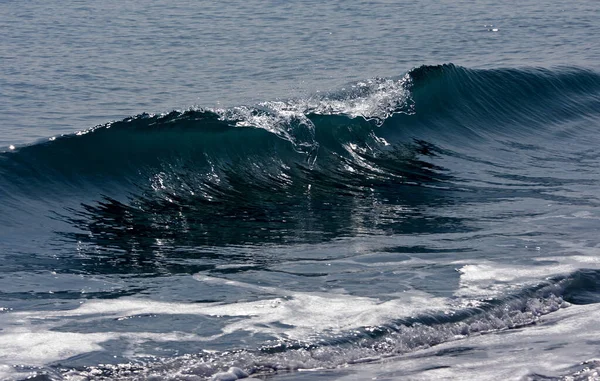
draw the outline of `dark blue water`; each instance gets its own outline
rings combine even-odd
[[[593,1],[565,3],[375,2],[324,3],[250,2],[227,5],[197,2],[139,4],[79,2],[0,2],[0,295],[0,379],[78,380],[325,379],[597,379],[600,307],[600,198],[600,23],[600,5]]]

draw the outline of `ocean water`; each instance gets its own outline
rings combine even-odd
[[[222,3],[198,1],[36,1],[0,1],[0,380],[400,380],[577,380],[600,379],[600,1],[404,1],[292,2],[275,0]]]

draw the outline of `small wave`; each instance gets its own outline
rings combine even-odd
[[[351,84],[338,92],[295,100],[262,102],[252,107],[243,106],[226,109],[197,109],[160,115],[143,114],[28,146],[13,147],[0,154],[0,173],[4,183],[19,176],[36,177],[37,181],[58,182],[76,177],[128,176],[145,168],[155,168],[184,160],[196,170],[210,167],[209,162],[231,162],[238,158],[252,159],[258,162],[277,161],[307,163],[312,168],[314,164],[327,167],[329,160],[356,162],[362,156],[355,153],[376,157],[417,140],[426,141],[434,146],[444,143],[449,147],[460,145],[473,136],[495,138],[512,136],[516,139],[529,134],[537,137],[552,124],[598,115],[600,100],[600,75],[583,69],[563,68],[552,71],[545,69],[511,69],[473,70],[450,64],[415,68],[399,78],[378,78]],[[450,133],[452,140],[446,140]]]
[[[134,243],[145,247],[156,239],[176,245],[237,244],[320,240],[363,232],[419,232],[418,227],[431,231],[430,225],[393,222],[424,218],[419,211],[423,205],[452,203],[452,192],[470,193],[460,173],[446,167],[446,158],[499,166],[486,156],[494,141],[509,139],[522,147],[556,137],[556,129],[597,116],[600,111],[600,74],[575,68],[474,70],[452,65],[418,67],[395,79],[375,79],[350,85],[337,92],[303,99],[262,103],[253,107],[236,107],[228,109],[174,111],[165,115],[143,114],[36,144],[16,148],[0,154],[0,196],[4,199],[1,221],[8,226],[16,214],[51,215],[84,232],[75,234],[71,229],[63,236],[95,247],[127,249]],[[466,220],[432,217],[431,221],[442,231],[468,231]],[[375,229],[352,226],[350,216],[360,214]],[[218,217],[230,222],[226,227],[202,223]],[[264,230],[256,231],[255,221],[264,221]],[[490,197],[477,188],[479,197]],[[47,205],[63,205],[57,210]],[[304,229],[308,222],[315,229]],[[376,220],[371,211],[378,210]]]

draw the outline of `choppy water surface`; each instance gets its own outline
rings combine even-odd
[[[0,39],[0,111],[2,118],[0,168],[0,378],[53,380],[234,379],[247,377],[275,379],[597,379],[600,255],[597,231],[600,224],[600,68],[598,64],[598,5],[594,2],[535,4],[515,5],[451,1],[439,3],[246,3],[238,6],[180,2],[146,7],[128,3],[74,3],[52,8],[46,3],[1,3],[0,22],[5,38]]]

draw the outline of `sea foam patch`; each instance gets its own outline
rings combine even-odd
[[[578,269],[574,266],[566,263],[562,264],[531,266],[518,266],[486,261],[478,264],[468,264],[456,269],[460,274],[459,288],[454,293],[456,297],[471,299],[490,298],[499,297],[515,290],[528,286],[540,283],[550,276],[570,273]]]
[[[454,294],[458,297],[465,298],[491,298],[500,296],[508,292],[544,281],[551,277],[568,275],[583,268],[600,269],[600,247],[588,241],[578,242],[556,240],[556,244],[560,247],[556,255],[543,255],[531,259],[538,264],[532,265],[528,264],[518,265],[496,262],[487,260],[476,263],[469,263],[465,261],[451,262],[461,266],[456,269],[460,274],[459,287]],[[579,212],[577,218],[591,218],[588,212]]]
[[[233,286],[258,289],[270,293],[280,294],[280,297],[260,301],[206,306],[203,312],[215,316],[242,316],[248,319],[231,323],[223,328],[224,332],[232,332],[238,330],[249,330],[256,332],[276,334],[283,338],[295,340],[307,339],[325,331],[339,332],[366,326],[376,326],[401,317],[409,317],[429,311],[441,311],[449,305],[444,298],[435,298],[428,294],[417,291],[404,292],[395,299],[383,302],[375,298],[361,297],[344,294],[319,292],[295,292],[200,275],[195,275],[196,279],[202,282],[223,283]],[[282,323],[286,328],[277,328]]]
[[[79,354],[100,350],[103,350],[100,344],[114,337],[112,334],[84,334],[65,332],[56,332],[49,330],[41,329],[30,331],[21,331],[15,330],[8,333],[3,332],[0,336],[0,362],[11,365],[24,364],[35,366],[39,366],[62,359],[69,358]]]
[[[222,304],[217,303],[195,304],[162,302],[132,298],[86,301],[74,309],[47,311],[6,311],[0,317],[3,329],[0,333],[0,362],[9,365],[41,366],[90,352],[106,350],[104,343],[115,340],[127,343],[127,355],[133,357],[144,354],[137,349],[147,342],[160,343],[190,341],[207,341],[240,331],[263,334],[288,340],[307,341],[325,333],[344,332],[366,326],[377,326],[399,317],[408,317],[427,311],[440,310],[448,306],[443,299],[437,299],[420,292],[408,292],[397,299],[382,302],[378,299],[341,294],[294,292],[216,278],[196,276],[197,281],[213,283],[224,283],[234,287],[256,288],[280,296],[256,301]],[[203,336],[194,332],[171,332],[165,333],[128,331],[124,325],[132,316],[193,315],[214,317],[221,322],[219,334]],[[107,321],[111,322],[112,332],[90,332],[90,327]]]
[[[364,365],[360,368],[348,369],[348,373],[328,378],[338,380],[377,379],[400,379],[423,380],[439,379],[482,380],[552,379],[563,380],[597,380],[599,367],[596,344],[600,338],[596,325],[600,315],[598,304],[597,305],[573,306],[542,317],[535,326],[525,329],[500,332],[495,334],[472,336],[459,341],[451,341],[414,353],[410,353],[373,364]],[[317,370],[315,378],[320,374]]]

